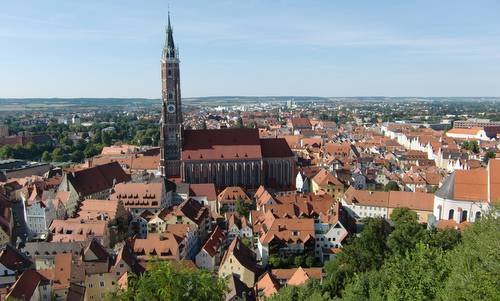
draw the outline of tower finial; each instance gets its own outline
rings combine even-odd
[[[166,31],[166,38],[164,47],[163,52],[163,57],[175,58],[176,56],[176,51],[174,43],[172,26],[171,25],[170,14],[170,10],[168,6],[168,21]]]

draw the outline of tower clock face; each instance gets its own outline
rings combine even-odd
[[[169,104],[167,107],[167,112],[170,113],[174,113],[175,111],[175,106],[173,104]]]

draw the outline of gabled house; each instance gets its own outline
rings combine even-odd
[[[10,244],[6,244],[1,246],[0,253],[0,287],[4,287],[12,285],[16,280],[19,275],[24,271],[33,267],[33,262],[26,256]]]
[[[244,245],[237,236],[231,243],[224,256],[221,262],[218,273],[219,277],[223,278],[230,277],[234,274],[244,283],[249,287],[253,287],[254,284],[259,271],[255,258],[255,254],[250,249]]]
[[[8,294],[6,296],[7,301],[11,299],[26,301],[48,301],[52,300],[52,290],[50,281],[35,270],[29,269],[24,271],[10,289]]]
[[[163,209],[169,207],[172,203],[172,192],[166,190],[165,181],[157,181],[159,182],[121,183],[114,186],[113,191],[109,198],[112,200],[118,200],[122,201],[124,206],[134,215],[138,215],[147,210],[153,213],[158,213]]]
[[[196,256],[195,261],[197,267],[211,271],[214,271],[219,264],[221,260],[225,250],[227,238],[223,230],[217,226]]]
[[[112,191],[112,188],[117,184],[130,181],[131,179],[130,175],[126,174],[120,165],[116,162],[113,162],[101,165],[71,172],[64,173],[62,181],[59,187],[59,191],[64,191],[69,193],[68,199],[65,205],[68,212],[68,216],[72,216],[77,209],[80,201],[84,199],[108,199]]]

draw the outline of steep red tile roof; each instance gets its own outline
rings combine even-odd
[[[190,196],[206,196],[208,200],[209,201],[213,201],[217,200],[217,196],[215,186],[213,183],[202,183],[200,184],[190,184],[189,189],[190,187]]]
[[[192,160],[196,161],[201,160],[223,160],[246,159],[261,159],[262,157],[259,135],[257,129],[236,129],[209,130],[184,130],[182,154],[182,160],[188,161]]]
[[[118,163],[114,162],[73,172],[67,174],[68,179],[72,184],[78,193],[82,196],[90,195],[113,187],[113,184],[116,184],[128,181],[131,179],[130,175],[126,174]]]
[[[472,200],[488,201],[488,174],[486,168],[478,168],[471,170],[456,170],[455,174],[453,192],[454,199],[461,200],[467,200],[474,201]]]
[[[500,159],[495,159],[497,160],[490,160],[489,162],[489,166],[488,166],[490,177],[489,176],[490,184],[489,182],[490,190],[489,201],[492,202],[499,203],[500,201]]]
[[[262,157],[266,158],[279,157],[293,157],[294,155],[289,146],[286,140],[282,138],[270,138],[266,139],[260,139]]]
[[[223,231],[220,227],[217,226],[215,230],[214,230],[209,238],[205,243],[202,248],[203,249],[212,257],[214,257],[218,252],[223,244],[225,239],[225,235]]]
[[[332,174],[326,170],[321,170],[312,178],[312,182],[313,181],[320,186],[330,185],[339,186],[343,186],[343,184]]]
[[[278,292],[280,288],[280,284],[279,283],[269,272],[265,272],[259,279],[256,283],[254,287],[258,297],[269,297]]]
[[[0,263],[9,269],[15,271],[20,271],[29,268],[33,263],[32,261],[17,249],[9,244],[5,244],[2,248],[0,254]]]
[[[7,299],[12,298],[22,300],[31,300],[36,289],[40,285],[49,285],[49,280],[34,270],[29,269],[23,272],[21,276],[17,280],[14,284],[9,292],[6,297]]]
[[[223,258],[221,262],[221,267],[223,264],[231,254],[237,259],[239,263],[249,270],[255,273],[258,269],[255,259],[255,255],[248,247],[243,244],[238,236],[231,242],[231,243]]]

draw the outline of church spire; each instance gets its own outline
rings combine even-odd
[[[175,48],[173,36],[173,32],[170,19],[170,11],[168,11],[168,22],[166,30],[166,38],[163,50],[163,56],[162,54],[163,59],[173,59],[177,58],[177,49]]]

